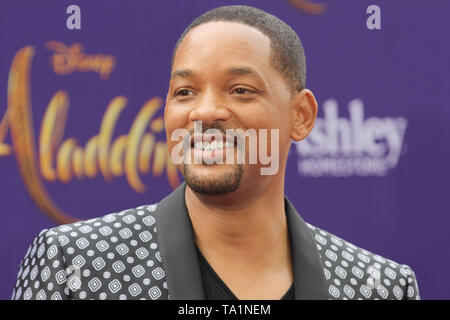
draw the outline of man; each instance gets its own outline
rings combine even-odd
[[[31,245],[22,263],[13,295],[14,299],[419,299],[415,275],[411,269],[357,247],[331,234],[305,223],[284,194],[284,178],[288,153],[292,140],[299,141],[307,137],[313,128],[317,113],[317,103],[311,91],[305,89],[305,59],[301,42],[293,30],[277,18],[258,9],[246,6],[228,6],[212,10],[197,18],[180,37],[173,54],[171,77],[165,106],[165,124],[169,151],[186,181],[159,203],[128,210],[98,218],[41,231]],[[269,137],[261,135],[257,138],[258,148],[263,142],[277,163],[273,172],[263,174],[268,162],[250,163],[253,144],[242,144],[242,140],[222,138],[208,132],[224,133],[236,129],[258,132],[269,130]],[[181,161],[175,160],[180,154],[180,140],[172,137],[180,128],[189,134],[184,136]],[[218,155],[226,158],[227,162],[210,161]],[[245,162],[237,161],[240,152],[245,155]]]

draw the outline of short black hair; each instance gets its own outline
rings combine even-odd
[[[171,62],[171,69],[173,65],[175,54],[180,44],[188,32],[192,29],[202,24],[209,22],[217,21],[238,22],[256,28],[270,39],[272,53],[271,54],[272,65],[283,77],[288,85],[294,92],[298,92],[305,88],[306,74],[306,61],[303,47],[300,39],[296,32],[284,22],[278,18],[262,10],[250,6],[240,5],[220,7],[210,10],[196,18],[184,31],[178,40],[172,53]]]

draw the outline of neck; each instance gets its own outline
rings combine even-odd
[[[271,188],[265,188],[266,191],[257,191],[249,192],[244,188],[234,191],[234,195],[204,195],[195,193],[187,185],[185,193],[186,204],[193,227],[196,244],[218,274],[230,272],[232,268],[253,272],[255,276],[275,272],[286,272],[286,268],[291,270],[290,248],[287,223],[285,214],[283,181],[279,181],[278,185],[271,183]],[[291,278],[293,272],[289,271]]]

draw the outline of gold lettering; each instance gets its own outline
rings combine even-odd
[[[41,172],[44,178],[49,181],[55,181],[57,177],[55,170],[53,167],[53,156],[57,147],[58,147],[62,140],[66,124],[69,101],[68,95],[65,91],[61,90],[54,94],[45,113],[42,123],[40,133],[39,144],[40,164]]]
[[[11,147],[7,144],[3,142],[6,137],[6,136],[8,129],[9,122],[7,121],[8,119],[8,108],[4,116],[0,122],[0,157],[9,155],[13,152],[12,151]]]
[[[84,175],[83,166],[83,155],[84,157],[83,149],[80,147],[75,147],[75,148],[73,151],[73,160],[72,158],[73,164],[73,170],[75,174],[78,179],[82,179]]]
[[[111,158],[110,169],[112,173],[116,176],[120,176],[123,175],[124,170],[123,166],[124,160],[124,156],[126,151],[128,135],[121,135],[116,139],[112,145],[111,150]]]
[[[156,141],[155,135],[163,132],[164,126],[162,116],[151,120],[162,105],[162,100],[158,98],[149,99],[142,107],[132,124],[128,133],[120,135],[113,141],[114,130],[119,118],[127,103],[127,99],[122,96],[114,97],[109,104],[103,116],[99,132],[87,141],[84,148],[78,145],[75,138],[63,139],[69,111],[69,97],[66,91],[60,90],[53,95],[46,110],[41,124],[38,149],[35,145],[31,106],[29,77],[31,70],[31,62],[34,55],[34,48],[28,45],[17,52],[11,65],[8,86],[8,102],[7,109],[0,123],[0,157],[14,153],[22,178],[31,197],[42,211],[59,223],[68,223],[77,221],[58,207],[52,200],[46,190],[42,179],[53,182],[57,180],[67,184],[73,179],[94,178],[101,172],[105,180],[110,181],[115,177],[125,175],[130,186],[138,192],[144,192],[147,188],[141,181],[139,173],[145,174],[150,171],[152,156],[153,160],[152,175],[161,176],[165,167],[168,180],[173,189],[180,184],[177,167],[171,162],[165,141]],[[73,56],[83,51],[81,45],[70,49],[69,54],[61,56],[55,55],[54,62],[62,70],[73,70]],[[92,67],[92,60],[82,60],[76,68]],[[9,129],[11,133],[11,147],[4,142]],[[56,43],[56,50],[64,50],[64,44]]]
[[[97,165],[98,143],[98,135],[96,135],[90,139],[86,144],[85,151],[85,156],[83,160],[84,168],[85,175],[89,177],[93,178],[97,175],[98,169]]]
[[[150,168],[150,162],[151,154],[155,140],[155,136],[152,134],[146,133],[143,138],[142,143],[139,154],[139,171],[144,174],[149,172]]]
[[[34,134],[31,109],[29,86],[29,80],[31,65],[31,61],[34,55],[34,47],[28,46],[19,50],[13,59],[10,70],[8,85],[8,103],[9,119],[11,134],[13,148],[22,178],[31,197],[42,211],[58,222],[63,223],[67,223],[77,221],[65,213],[52,201],[45,188],[41,179],[36,162],[37,157],[34,139]]]
[[[160,177],[164,168],[164,164],[166,161],[166,152],[167,148],[165,143],[159,142],[156,145],[156,147],[153,165],[153,174]]]
[[[125,173],[128,181],[131,187],[138,192],[142,193],[147,189],[140,179],[137,170],[137,165],[138,146],[142,139],[144,132],[152,117],[161,106],[161,98],[152,98],[146,102],[137,116],[132,125],[128,136],[129,140],[127,146],[127,151],[125,157]]]
[[[108,163],[109,161],[108,157],[110,145],[114,127],[121,112],[127,103],[127,99],[121,96],[113,99],[108,106],[103,119],[98,139],[98,153],[100,170],[107,181],[112,181],[112,176],[110,172]]]
[[[54,51],[53,55],[50,59],[50,64],[52,65],[53,69],[56,74],[65,75],[69,74],[75,71],[85,72],[90,71],[94,71],[99,73],[101,79],[107,79],[111,73],[115,65],[115,58],[111,55],[105,55],[101,54],[93,55],[88,55],[83,53],[83,45],[76,43],[69,47],[62,43],[57,41],[49,41],[45,44],[47,48]]]
[[[71,138],[64,141],[59,150],[57,158],[57,168],[58,176],[61,182],[66,183],[70,182],[72,178],[72,157],[73,151],[76,146],[76,139]]]

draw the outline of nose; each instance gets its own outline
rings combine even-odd
[[[206,125],[214,123],[216,121],[225,121],[230,120],[231,114],[224,101],[223,97],[218,93],[211,89],[208,89],[203,92],[197,100],[195,106],[191,111],[189,117],[190,121],[202,121],[202,124]]]

